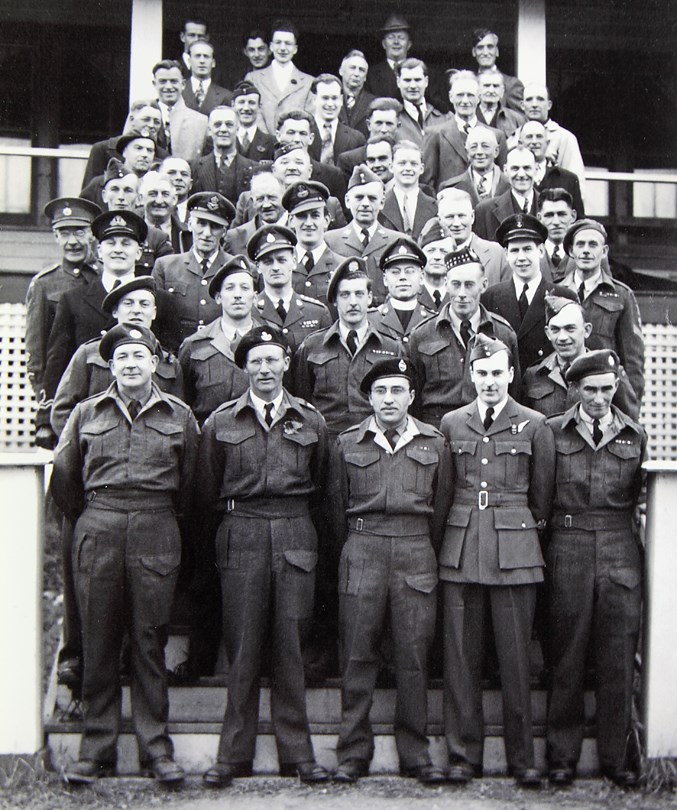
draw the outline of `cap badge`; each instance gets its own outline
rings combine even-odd
[[[127,226],[127,222],[122,216],[117,215],[110,220],[109,226],[119,227],[122,226]]]
[[[359,175],[359,179],[361,184],[366,184],[366,178],[364,172],[360,172]]]
[[[131,329],[129,332],[129,336],[132,338],[138,339],[142,337],[142,333],[138,330],[136,329]]]
[[[524,223],[521,215],[517,214],[515,218],[515,227],[518,228],[522,228],[524,225]]]
[[[272,233],[267,233],[265,241],[268,243],[273,243],[277,240],[276,239],[275,235]]]
[[[398,367],[401,372],[406,372],[407,368],[406,362],[405,361],[401,359],[399,362]]]
[[[219,201],[218,197],[214,196],[209,199],[207,203],[207,208],[211,211],[216,211],[219,207]]]
[[[306,186],[302,186],[298,188],[297,193],[297,197],[300,199],[305,199],[310,194],[309,190]]]
[[[615,365],[615,360],[613,356],[609,355],[608,360],[608,364],[612,367],[616,366]]]
[[[398,250],[398,254],[402,255],[408,253],[408,249],[406,246],[402,245],[403,246],[400,246]]]
[[[351,272],[356,272],[359,270],[359,266],[358,262],[353,261],[355,262],[350,262],[348,265],[348,271]]]
[[[69,207],[64,207],[62,214],[67,217],[72,215],[73,213],[72,209]]]
[[[267,332],[261,332],[260,339],[266,342],[272,341],[273,338],[271,334]]]

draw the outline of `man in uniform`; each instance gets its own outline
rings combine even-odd
[[[437,430],[407,415],[416,390],[413,368],[406,359],[395,359],[377,361],[361,381],[361,390],[368,396],[374,414],[339,436],[332,462],[330,498],[341,559],[339,566],[339,622],[342,657],[342,716],[337,747],[338,767],[333,781],[351,783],[367,773],[375,745],[369,716],[379,665],[379,643],[389,614],[392,631],[397,692],[395,715],[395,735],[401,775],[417,778],[423,784],[437,785],[447,780],[445,772],[431,763],[426,734],[427,712],[427,661],[435,629],[437,570],[436,550],[440,544],[450,499],[450,449]]]
[[[639,309],[633,292],[628,286],[616,280],[603,264],[609,253],[605,226],[593,219],[582,219],[575,222],[566,233],[563,243],[564,250],[573,260],[575,266],[562,280],[561,284],[575,291],[586,313],[586,319],[593,324],[588,347],[592,349],[607,348],[616,351],[641,404],[644,388],[644,346]]]
[[[188,406],[161,390],[151,382],[159,351],[155,337],[146,327],[121,324],[108,331],[100,345],[101,356],[109,364],[115,380],[105,392],[75,406],[55,451],[52,490],[57,503],[74,523],[73,563],[78,606],[82,621],[84,726],[78,760],[64,772],[69,783],[89,783],[115,769],[122,700],[118,664],[124,631],[131,639],[132,709],[141,765],[159,781],[171,784],[183,780],[183,771],[173,760],[173,746],[167,730],[168,696],[164,654],[172,601],[181,559],[181,538],[177,520],[189,507],[197,458],[198,428]]]
[[[326,306],[313,298],[296,293],[292,285],[293,272],[296,266],[296,237],[291,229],[276,225],[266,225],[255,232],[247,246],[248,257],[254,263],[263,282],[263,291],[257,295],[255,305],[261,320],[281,330],[293,353],[308,335],[331,326],[332,318]]]
[[[434,312],[439,312],[442,305],[447,303],[445,256],[456,249],[456,242],[438,217],[430,218],[423,229],[419,238],[418,243],[426,258],[426,264],[423,270],[423,281],[419,296],[420,303]]]
[[[282,333],[263,325],[243,337],[235,352],[235,361],[249,376],[249,388],[241,397],[217,409],[204,425],[198,490],[201,510],[221,512],[222,520],[216,536],[216,557],[221,580],[224,636],[229,666],[228,696],[216,762],[204,775],[206,785],[223,788],[235,777],[251,774],[257,734],[261,661],[267,646],[271,655],[271,710],[281,775],[297,775],[306,784],[326,783],[331,775],[315,761],[306,712],[302,645],[312,612],[319,540],[312,519],[313,512],[324,507],[328,447],[325,420],[311,405],[290,395],[283,387],[283,376],[289,365],[289,349]]]
[[[566,382],[565,375],[573,361],[589,352],[585,343],[592,330],[592,324],[586,321],[586,315],[582,306],[574,299],[545,294],[545,331],[553,351],[542,360],[526,370],[523,377],[524,404],[548,416],[562,413],[578,401],[578,387]],[[619,382],[618,388],[612,400],[614,405],[635,420],[639,418],[640,404],[623,367],[619,364],[616,370]]]
[[[540,787],[540,773],[535,769],[531,707],[529,652],[534,616],[537,583],[543,580],[543,559],[538,535],[550,513],[554,473],[554,439],[543,415],[517,404],[507,392],[514,373],[509,347],[501,341],[481,334],[475,340],[469,362],[477,399],[442,418],[441,431],[450,443],[453,462],[453,498],[439,559],[443,593],[444,659],[444,725],[450,764],[449,781],[461,784],[482,773],[483,758],[482,661],[487,627],[490,615],[502,686],[506,754],[509,771],[523,787]]]
[[[57,264],[38,273],[32,280],[29,286],[26,299],[26,344],[28,377],[40,408],[51,403],[46,403],[43,379],[49,337],[54,321],[58,302],[64,292],[70,289],[83,290],[89,281],[97,280],[98,275],[92,255],[93,237],[90,224],[101,211],[95,204],[76,198],[65,197],[52,200],[45,206],[44,214],[51,219],[52,230],[60,251],[60,258]],[[54,435],[47,424],[36,430],[36,445],[50,449],[54,446]]]
[[[152,272],[159,290],[165,290],[173,296],[179,316],[181,335],[184,339],[219,316],[219,308],[214,302],[208,300],[208,286],[215,273],[232,257],[221,249],[220,242],[235,213],[234,206],[218,192],[202,192],[191,195],[188,201],[189,224],[193,237],[193,247],[187,252],[158,259]]]
[[[416,242],[404,235],[392,241],[381,257],[380,264],[388,294],[386,301],[369,314],[369,322],[379,333],[401,342],[405,347],[409,340],[410,334],[417,325],[435,314],[434,310],[429,309],[420,302],[419,295],[423,280],[423,269],[426,264],[426,256]]]
[[[548,709],[547,750],[550,783],[561,786],[573,782],[584,733],[584,680],[588,648],[595,650],[597,749],[602,773],[620,787],[637,787],[638,775],[627,748],[631,725],[634,660],[640,630],[643,558],[633,528],[633,512],[637,506],[643,481],[642,467],[647,441],[643,428],[610,403],[618,387],[618,355],[607,349],[585,353],[572,362],[565,379],[577,388],[580,403],[548,421],[555,437],[556,471],[551,536],[546,551],[551,651],[553,669]]]
[[[471,378],[469,358],[476,338],[480,333],[500,339],[509,347],[514,365],[514,373],[510,375],[512,396],[520,391],[520,372],[517,357],[517,340],[513,329],[505,319],[488,311],[480,302],[480,294],[488,287],[484,269],[477,255],[468,247],[449,254],[445,258],[447,292],[450,300],[441,309],[438,315],[423,322],[412,332],[409,342],[409,356],[416,370],[419,385],[418,412],[424,421],[437,427],[444,414],[472,401],[474,388]]]

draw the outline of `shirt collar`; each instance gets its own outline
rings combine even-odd
[[[378,227],[378,221],[375,221],[371,226],[365,229],[368,231],[370,240],[372,239]],[[355,232],[360,240],[361,241],[362,237],[361,232],[364,228],[358,224],[354,219],[353,221],[353,225]]]
[[[237,331],[238,336],[241,337],[251,330],[254,325],[253,319],[251,317],[247,322],[243,322],[243,328],[235,327],[230,324],[226,325],[221,317],[219,320],[220,329],[231,344],[235,338],[235,334]]]
[[[191,76],[191,85],[194,93],[196,92],[201,82],[204,88],[204,92],[207,93],[212,81],[211,78],[200,79],[195,77]]]
[[[574,275],[575,289],[577,289],[583,282],[585,291],[589,292],[595,289],[598,284],[602,281],[602,269],[601,268],[592,276],[584,279],[578,268],[574,270]]]
[[[478,124],[478,120],[475,114],[470,120],[466,120],[454,115],[455,120],[460,131],[463,132],[466,130],[466,126],[469,125],[471,129],[476,127]]]
[[[427,106],[425,100],[422,100],[420,106],[418,106],[409,101],[405,100],[404,99],[403,104],[405,110],[414,120],[418,121],[419,115],[419,108],[423,113],[424,118],[427,111]]]
[[[210,268],[215,260],[218,253],[218,249],[209,255],[211,256],[206,257],[207,261],[207,271]],[[193,254],[197,262],[201,267],[204,260],[197,252],[195,248],[193,248]]]
[[[491,406],[487,405],[478,398],[476,399],[481,422],[484,422],[488,408],[489,407],[493,407],[494,411],[492,416],[494,422],[497,419],[507,403],[508,397],[506,396],[504,400],[495,405]]]
[[[398,429],[398,436],[394,449],[392,447],[379,427],[374,416],[369,420],[368,429],[374,434],[374,443],[383,449],[389,454],[392,455],[399,450],[412,441],[413,438],[421,433],[418,427],[410,416],[407,416],[406,423],[403,428]]]
[[[461,320],[453,311],[450,305],[447,305],[448,317],[454,332],[460,337]],[[469,319],[472,331],[472,332],[476,334],[479,328],[481,321],[481,312],[479,308]]]
[[[316,264],[319,261],[327,248],[326,242],[322,241],[319,246],[309,251],[297,243],[296,251],[296,255],[298,263],[302,262],[305,257],[307,252],[310,252]]]
[[[532,301],[536,291],[542,280],[542,274],[540,272],[532,279],[526,282],[513,274],[512,280],[514,285],[517,299],[521,296],[525,283],[528,284],[527,294],[527,299],[530,304]]]
[[[109,271],[103,270],[101,276],[101,281],[107,293],[111,292],[114,286],[119,286],[115,284],[118,280],[122,284],[130,281],[135,278],[134,270],[132,270],[123,276],[118,276],[113,274]]]
[[[355,330],[357,333],[358,343],[358,347],[364,343],[369,326],[368,320],[363,326]],[[339,320],[337,322],[340,336],[345,344],[347,341],[347,337],[349,332],[353,330],[353,327],[346,326]]]
[[[249,393],[250,401],[260,421],[264,423],[266,406],[270,403],[257,396],[250,388]],[[282,404],[284,394],[284,390],[282,390],[272,402],[273,407],[272,412],[273,422],[278,415]]]

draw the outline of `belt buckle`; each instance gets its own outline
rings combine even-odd
[[[362,518],[358,518],[356,521],[356,531],[361,532],[363,531],[363,528],[364,522]]]
[[[228,499],[226,503],[226,511],[229,513],[235,510],[235,500],[233,499]]]
[[[488,491],[479,491],[478,503],[479,509],[482,510],[486,509],[488,506]]]
[[[570,514],[566,514],[564,518],[564,527],[567,528],[572,528],[572,517]]]

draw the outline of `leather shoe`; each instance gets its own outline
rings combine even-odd
[[[447,781],[453,784],[462,785],[469,783],[473,778],[475,771],[474,767],[470,763],[458,762],[450,765],[450,766],[447,772]]]
[[[437,785],[447,782],[447,775],[445,771],[430,763],[420,765],[400,768],[400,775],[409,778],[416,778],[421,784],[428,785]]]
[[[613,782],[616,786],[627,789],[633,789],[639,787],[639,778],[638,773],[630,769],[618,768],[602,768],[602,775]]]
[[[229,786],[234,778],[251,776],[252,772],[252,766],[250,762],[236,763],[225,763],[217,761],[213,766],[204,773],[203,778],[204,784],[210,787],[219,788]]]
[[[296,763],[285,763],[280,765],[279,771],[281,776],[286,777],[291,777],[298,776],[301,782],[305,784],[315,784],[329,782],[331,779],[331,775],[325,768],[314,761]]]
[[[333,776],[333,781],[338,783],[353,784],[360,778],[368,775],[369,769],[368,763],[362,760],[356,759],[349,759],[339,764],[339,765]]]
[[[550,769],[548,777],[550,784],[556,787],[563,787],[570,786],[573,782],[575,777],[574,770],[566,765],[561,767],[555,767]]]
[[[525,769],[515,772],[515,778],[518,785],[522,787],[538,789],[542,787],[542,778],[540,772],[534,768],[525,768]]]
[[[57,684],[64,685],[72,689],[79,689],[81,686],[82,672],[79,659],[74,658],[64,660],[59,662],[57,670]]]
[[[181,782],[185,777],[184,770],[175,762],[171,756],[166,755],[157,758],[152,761],[150,765],[150,771],[152,775],[158,782],[166,784],[175,784]]]
[[[64,779],[67,783],[76,784],[91,784],[99,778],[113,775],[115,770],[114,766],[87,759],[82,759],[75,762],[64,771]]]

